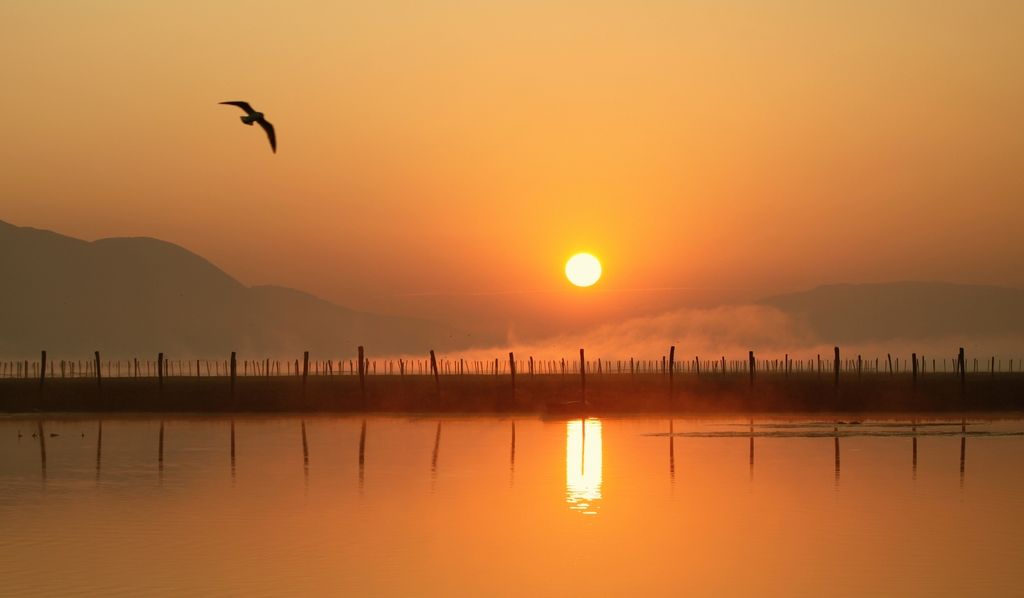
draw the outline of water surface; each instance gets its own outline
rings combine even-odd
[[[1024,595],[1024,422],[874,420],[856,423],[827,420],[703,419],[599,419],[547,422],[536,419],[269,417],[167,419],[0,420],[0,596],[294,596],[577,596],[779,595],[1005,596]]]

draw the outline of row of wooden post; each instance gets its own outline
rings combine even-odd
[[[855,371],[859,377],[864,369],[864,361],[859,354],[855,359],[840,360],[831,362],[823,361],[819,354],[817,370],[819,374],[826,369],[821,366],[828,364],[834,375],[841,372]],[[699,356],[688,362],[689,371],[696,373],[698,378],[704,377],[709,371],[718,369],[719,362],[715,360],[706,361],[701,360]],[[173,371],[173,363],[164,358],[161,352],[155,362],[146,362],[147,374],[149,370],[149,363],[153,364],[161,385],[163,384],[163,376]],[[755,360],[741,368],[738,362],[734,362],[732,371],[736,372],[745,371],[760,371],[763,366],[772,370],[772,360]],[[305,378],[312,374],[314,363],[309,361],[308,352],[305,353],[301,367],[298,359],[295,360],[295,375]],[[676,374],[676,366],[681,366],[683,362],[675,360],[671,354],[667,359],[663,356],[660,367],[653,370],[657,372],[660,371],[663,376],[667,373]],[[794,364],[800,363],[802,368],[803,359],[799,361],[790,359],[787,353],[783,360],[776,360],[779,370],[785,377],[794,370]],[[907,365],[911,367],[912,376],[916,379],[917,375],[925,371],[923,358],[919,359],[918,354],[913,353],[910,360],[907,360]],[[594,361],[595,367],[590,369],[590,363],[584,359],[580,362],[572,361],[572,370],[576,370],[577,366],[585,368],[587,372],[601,374],[604,360]],[[45,356],[41,361],[33,364],[31,369],[38,369],[38,377],[46,376],[47,366],[50,370],[49,377],[54,377],[53,366]],[[622,366],[628,367],[628,372],[632,374],[647,370],[640,365],[644,362],[631,360],[620,362],[619,372],[624,373]],[[241,371],[236,357],[232,362],[225,361],[216,363],[223,363],[226,374],[231,375],[232,370],[236,377]],[[261,365],[268,378],[274,369],[270,359],[260,363],[253,361],[253,372],[257,371],[257,367]],[[958,374],[966,374],[966,365],[963,359],[959,357],[953,359],[954,372]],[[432,366],[429,360],[425,363],[428,375],[434,375],[435,370],[439,371],[444,366],[436,357]],[[467,372],[465,365],[473,363],[460,359],[455,363],[454,372],[463,375]],[[102,363],[94,361],[91,369],[86,369],[87,375],[92,376],[98,372],[102,375]],[[505,372],[505,368],[499,359],[495,359],[493,365],[493,373],[498,376]],[[398,359],[399,372],[403,375],[409,373],[409,365],[413,363]],[[531,375],[535,373],[536,369],[535,361],[532,356],[523,362],[523,367],[528,367]],[[885,361],[888,370],[893,376],[899,360],[894,365],[891,353]],[[727,375],[730,370],[730,364],[723,355],[720,362],[722,375]],[[370,375],[370,361],[364,356],[360,361],[364,375]],[[508,363],[511,368],[515,369],[516,376],[520,373],[520,365],[512,354]],[[25,364],[24,377],[28,377],[30,361],[17,362],[19,369],[18,376],[22,378],[21,363]],[[994,377],[996,370],[996,359],[993,357],[985,363],[990,366],[991,373]],[[561,370],[563,375],[570,370],[567,360],[561,359]],[[324,373],[333,372],[332,361],[326,361],[324,365]],[[557,369],[559,362],[546,362],[549,368],[548,373],[553,369]],[[135,376],[139,377],[140,362],[135,359]],[[201,361],[196,359],[197,376],[201,370]],[[61,377],[64,377],[64,361],[61,361]],[[874,372],[878,372],[878,359],[876,359]],[[72,378],[76,375],[72,361]],[[107,362],[107,369],[112,370],[111,362]],[[811,372],[815,371],[813,359],[811,365]],[[610,361],[609,360],[609,367],[604,370],[611,373]],[[247,372],[250,361],[245,361]],[[178,362],[179,372],[183,362]],[[131,370],[131,362],[128,361],[130,374]],[[191,362],[189,362],[189,371],[191,375]],[[711,370],[705,371],[706,364]],[[118,375],[120,375],[120,366],[118,366]],[[81,368],[77,373],[81,376]],[[281,366],[278,362],[278,372]],[[974,360],[976,367],[978,360]],[[550,368],[553,364],[557,368]],[[933,372],[937,371],[933,365]],[[674,351],[670,347],[670,353]],[[680,372],[685,370],[681,367]],[[1013,359],[1011,362],[1011,373]],[[651,360],[652,364],[657,362]],[[6,370],[7,363],[4,364]],[[116,363],[121,364],[120,360]],[[481,368],[480,373],[484,372]]]
[[[670,401],[674,396],[675,346],[670,346],[667,368],[663,367],[668,373]],[[366,396],[366,378],[364,347],[358,346],[360,392],[364,401]],[[966,389],[966,372],[963,347],[960,347],[957,359],[957,366],[962,390]],[[834,348],[834,388],[837,393],[839,389],[841,366],[839,346]],[[442,396],[435,352],[430,350],[430,370],[434,377],[437,396]],[[237,371],[236,352],[232,352],[230,360],[230,385],[233,398]],[[513,352],[509,352],[509,363],[513,400],[515,396],[516,361]],[[44,349],[41,354],[39,393],[43,392],[47,360],[47,354]],[[305,351],[303,356],[302,377],[303,396],[304,395],[309,371],[309,352]],[[749,367],[750,385],[753,389],[757,366],[754,351],[749,351]],[[163,353],[159,353],[157,362],[158,386],[162,394],[163,388]],[[97,350],[94,355],[96,368],[97,388],[102,390],[102,383],[100,355]],[[580,367],[581,399],[586,405],[586,367]],[[912,380],[913,387],[916,393],[918,367],[917,354],[913,353],[912,358],[913,365]],[[585,350],[580,348],[580,363],[585,365]],[[695,360],[696,366],[696,375],[700,377],[700,357]],[[788,376],[789,362],[787,353],[785,369]],[[858,355],[858,377],[861,369],[861,359]],[[495,359],[495,372],[498,372],[498,360]],[[530,362],[532,371],[533,360],[531,355]],[[725,372],[725,365],[723,357],[723,375]],[[891,354],[889,358],[891,365]]]

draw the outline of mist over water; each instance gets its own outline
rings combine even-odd
[[[721,360],[745,360],[751,350],[760,359],[816,360],[818,356],[827,361],[832,359],[837,342],[823,337],[806,318],[766,305],[742,305],[700,309],[679,309],[656,316],[631,318],[620,322],[595,325],[590,332],[560,335],[542,341],[517,343],[445,353],[444,358],[470,360],[505,355],[510,351],[523,358],[550,359],[571,358],[582,348],[594,359],[627,360],[631,358],[660,360],[672,345],[676,347],[677,360]],[[927,371],[937,370],[951,372],[960,347],[964,347],[969,360],[976,358],[985,364],[994,356],[1002,362],[1002,371],[1008,371],[1012,359],[1018,372],[1024,357],[1024,337],[1012,329],[1000,333],[968,334],[943,331],[928,336],[909,338],[855,338],[839,345],[843,357],[855,359],[859,355],[865,360],[884,362],[889,355],[903,363],[915,354],[927,360]],[[979,365],[979,371],[988,371],[988,365]],[[403,358],[423,358],[415,354]]]
[[[1024,459],[1024,424],[1020,420],[896,419],[852,421],[826,417],[807,419],[602,419],[547,421],[534,418],[248,417],[221,418],[5,419],[0,425],[0,594],[7,596],[82,595],[134,595],[274,596],[278,595],[451,596],[799,595],[1012,596],[1024,591],[1019,565],[1024,554],[1024,480],[1017,474]]]

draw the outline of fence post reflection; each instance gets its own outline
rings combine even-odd
[[[835,485],[838,490],[840,479],[840,446],[838,434],[837,433],[839,428],[835,427],[833,432],[837,434],[834,438],[835,452]]]
[[[964,484],[965,460],[965,448],[966,436],[961,436],[960,459],[960,487],[963,488]],[[966,419],[963,417],[961,424],[961,432],[966,433]]]
[[[363,419],[362,421],[359,445],[358,466],[358,482],[360,491],[362,491],[364,482],[364,468],[365,446],[367,423],[366,419]]]
[[[96,476],[97,482],[99,481],[101,468],[101,459],[102,437],[102,419],[98,423],[97,445],[96,454]]]
[[[235,478],[236,468],[235,434],[235,424],[234,420],[231,420],[230,425],[230,448],[231,470],[232,482]]]
[[[674,484],[675,471],[674,462],[674,435],[674,421],[670,419],[669,422],[669,464],[670,482]]]
[[[749,430],[751,434],[749,441],[749,480],[752,481],[753,479],[754,467],[754,452],[753,421],[751,418],[750,422],[750,426]]]
[[[41,475],[42,481],[46,482],[47,472],[47,461],[45,439],[43,424],[42,420],[38,420],[37,423],[38,433],[40,441],[41,461]]]
[[[432,454],[431,467],[431,491],[433,491],[436,484],[437,476],[437,468],[440,438],[441,434],[441,423],[439,420],[437,427],[435,442]]]
[[[961,438],[960,453],[960,484],[961,490],[964,486],[965,464],[965,453],[966,437],[962,436]]]
[[[514,485],[515,461],[515,450],[516,434],[515,423],[514,419],[511,423],[511,442],[510,465],[510,485]]]
[[[912,439],[912,479],[916,481],[917,461],[917,439],[916,434]],[[911,431],[916,433],[916,426],[913,426]]]
[[[308,491],[309,465],[308,448],[305,423],[304,420],[300,420],[301,428],[301,434],[303,453],[304,476]]]
[[[567,421],[566,460],[566,473],[567,501],[572,509],[579,510],[586,514],[596,514],[596,501],[601,498],[602,470],[602,425],[600,420],[592,419]]]
[[[158,472],[162,481],[163,466],[164,456],[164,423],[162,420],[160,423],[159,435],[158,456]]]

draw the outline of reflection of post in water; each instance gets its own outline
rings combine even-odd
[[[514,483],[515,452],[515,442],[516,438],[515,433],[515,421],[513,420],[511,424],[511,443],[510,466],[510,485]]]
[[[366,431],[367,423],[365,419],[362,422],[359,446],[358,465],[358,478],[360,491],[362,490],[364,481],[364,465],[365,449]]]
[[[567,501],[572,509],[581,511],[586,514],[596,514],[596,500],[601,498],[602,466],[602,433],[600,420],[592,419],[567,421],[566,456],[566,475]]]
[[[916,434],[912,439],[912,463],[913,469],[912,471],[913,479],[916,480],[917,460],[917,439]],[[912,432],[916,432],[916,426],[912,428]]]
[[[230,448],[231,468],[231,472],[233,481],[235,477],[236,465],[235,440],[235,425],[233,420],[231,420],[230,425]]]
[[[304,420],[301,420],[301,433],[303,453],[304,471],[306,478],[308,483],[309,464],[308,453],[308,447],[306,433],[306,429],[305,425]]]
[[[581,476],[585,473],[586,451],[586,418],[581,419],[580,430],[581,428],[581,459],[580,470]]]
[[[965,458],[965,445],[966,437],[962,435],[961,440],[960,463],[960,485],[962,489],[964,482]],[[961,429],[962,433],[966,433],[966,422],[965,417],[962,421],[962,425]]]
[[[749,439],[749,475],[751,482],[753,478],[754,464],[754,437],[752,436],[753,430],[753,422],[751,418],[750,425],[750,430],[751,436]]]
[[[163,471],[164,439],[164,423],[162,420],[160,423],[159,437],[158,456],[158,470],[161,475]]]
[[[98,424],[97,446],[96,457],[96,472],[97,482],[99,479],[101,468],[101,456],[102,434],[102,420],[100,420]]]
[[[837,434],[834,438],[835,450],[835,482],[838,489],[840,478],[840,449],[839,438]],[[838,433],[838,427],[834,428],[834,432]]]
[[[433,450],[431,463],[432,491],[437,477],[437,465],[439,449],[439,444],[441,433],[441,423],[439,420],[436,433],[435,444]]]
[[[960,454],[960,485],[962,489],[964,485],[965,461],[965,447],[966,437],[961,437]]]
[[[37,421],[38,433],[40,441],[41,459],[41,472],[42,480],[46,481],[46,451],[44,430],[42,420]]]
[[[675,471],[674,464],[674,436],[671,435],[674,433],[674,421],[670,419],[669,422],[669,463],[670,481],[674,483],[674,475]]]

